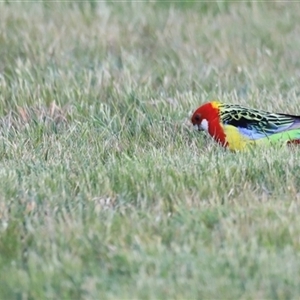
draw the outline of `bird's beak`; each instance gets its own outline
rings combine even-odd
[[[192,126],[194,127],[193,128],[198,131],[203,131],[203,130],[201,126],[197,124],[196,124]]]

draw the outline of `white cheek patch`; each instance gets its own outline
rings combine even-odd
[[[208,131],[209,125],[208,126],[208,121],[205,119],[202,120],[200,125],[203,130]]]

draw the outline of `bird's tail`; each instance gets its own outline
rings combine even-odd
[[[270,136],[267,138],[272,142],[280,142],[290,144],[300,144],[300,130],[299,128],[297,129],[289,130],[282,132],[277,133]]]

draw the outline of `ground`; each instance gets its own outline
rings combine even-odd
[[[163,299],[298,299],[300,292],[300,221],[300,149],[296,147],[273,147],[237,153],[224,150],[203,134],[192,130],[189,120],[190,113],[206,101],[214,99],[272,111],[299,114],[300,72],[300,6],[297,2],[228,1],[211,3],[196,1],[83,2],[69,1],[17,2],[7,1],[0,3],[0,165],[0,299],[100,299]]]

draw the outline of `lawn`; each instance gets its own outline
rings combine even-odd
[[[158,1],[84,1],[1,1],[0,7],[0,299],[297,299],[300,294],[300,148],[275,147],[234,153],[221,148],[202,133],[192,130],[189,120],[190,113],[204,102],[215,99],[257,108],[300,115],[300,4],[295,2],[231,1],[216,2],[184,1]]]

